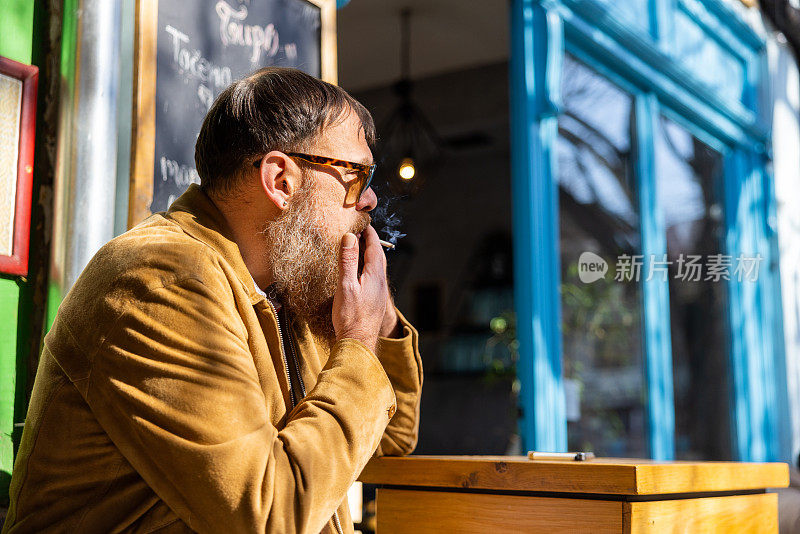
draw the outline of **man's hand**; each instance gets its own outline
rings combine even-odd
[[[340,259],[339,279],[333,302],[332,320],[337,339],[352,338],[359,340],[371,350],[375,350],[379,331],[383,322],[387,304],[386,260],[376,231],[369,225],[363,233],[365,249],[363,257],[364,263],[361,275],[358,274],[359,246],[355,235],[351,233],[345,234],[342,239]]]
[[[401,329],[399,320],[395,308],[393,299],[387,282],[386,307],[380,329],[380,337],[389,338],[396,338],[400,336]]]

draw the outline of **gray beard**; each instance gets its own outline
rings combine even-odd
[[[267,260],[270,267],[274,286],[282,304],[286,306],[293,319],[306,322],[314,335],[331,344],[335,338],[332,320],[332,304],[338,281],[341,236],[333,236],[326,230],[319,197],[316,193],[316,181],[309,175],[305,175],[303,184],[290,201],[288,209],[273,221],[269,222],[262,231],[265,239]],[[364,212],[350,231],[358,234],[370,224],[370,216]]]

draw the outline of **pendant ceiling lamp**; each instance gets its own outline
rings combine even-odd
[[[417,192],[423,183],[433,175],[441,162],[442,150],[442,143],[433,127],[412,99],[412,83],[410,75],[410,26],[411,10],[405,7],[400,13],[401,44],[400,48],[401,78],[392,86],[399,101],[397,106],[386,121],[379,129],[378,152],[383,160],[379,168],[385,180],[396,194],[409,195]]]

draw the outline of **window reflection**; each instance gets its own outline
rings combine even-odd
[[[633,114],[633,98],[586,66],[567,55],[564,65],[562,88],[563,108],[559,120],[558,154],[561,255],[564,376],[570,450],[591,450],[602,456],[647,456],[644,426],[644,387],[642,361],[640,286],[638,281],[618,282],[614,281],[614,267],[617,256],[640,254],[639,216],[631,185],[631,122]],[[589,251],[608,261],[609,269],[604,278],[588,283],[580,281],[578,261],[580,254]]]
[[[712,88],[717,95],[730,100],[742,100],[745,77],[745,67],[743,61],[720,43],[715,36],[699,25],[693,17],[682,9],[676,10],[674,19],[676,36],[675,45],[672,51],[674,58],[700,80]]]
[[[722,244],[724,236],[721,181],[723,166],[722,155],[670,120],[662,118],[655,137],[657,179],[657,191],[663,207],[667,237],[670,308],[676,431],[676,458],[683,459],[724,460],[732,457],[729,418],[728,348],[725,335],[726,329],[727,292],[725,280],[708,279],[707,268],[698,276],[686,267],[689,256],[700,256],[700,264],[707,267],[710,257],[723,253]]]

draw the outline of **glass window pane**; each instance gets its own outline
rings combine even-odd
[[[693,19],[691,15],[679,8],[675,13],[675,24],[676,46],[674,50],[675,59],[700,80],[708,85],[724,98],[731,100],[741,100],[743,94],[745,70],[744,64],[741,59],[719,43],[714,36],[710,34]]]
[[[657,190],[664,213],[667,238],[670,311],[676,430],[676,457],[680,459],[731,460],[731,436],[729,420],[729,380],[726,312],[727,286],[723,277],[714,273],[728,271],[732,274],[732,268],[723,268],[729,261],[723,253],[724,223],[721,184],[723,165],[722,155],[670,120],[662,118],[655,138],[657,178]],[[720,267],[712,270],[712,264]]]
[[[640,286],[639,281],[619,282],[614,281],[614,267],[617,256],[640,254],[639,216],[631,187],[631,141],[632,97],[589,68],[570,57],[565,57],[562,88],[563,106],[559,121],[558,157],[564,370],[569,450],[591,450],[602,456],[647,456],[644,425],[644,388],[642,358]],[[593,282],[580,274],[583,253],[594,253],[608,264],[608,271]]]

